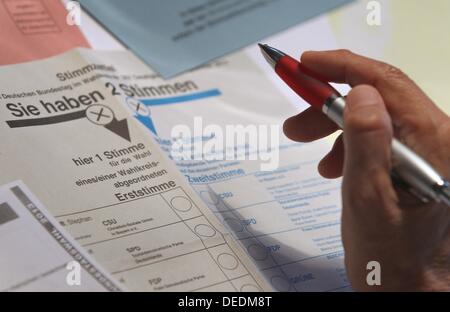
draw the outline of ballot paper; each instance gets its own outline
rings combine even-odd
[[[112,83],[118,79],[131,79],[118,69],[127,63],[142,66],[129,52],[103,53],[80,49],[50,59],[17,65],[0,67],[0,115],[1,167],[0,184],[21,179],[48,209],[55,218],[102,267],[130,291],[194,291],[199,290],[254,291],[271,289],[244,251],[193,191],[146,130],[125,108]]]
[[[340,237],[340,180],[324,180],[316,173],[317,162],[330,146],[326,141],[301,145],[287,140],[278,128],[284,118],[295,113],[295,109],[245,53],[234,54],[172,80],[164,80],[129,51],[96,51],[78,49],[46,60],[0,68],[0,79],[4,82],[0,88],[0,138],[2,142],[0,183],[21,179],[64,227],[104,268],[130,290],[155,291],[193,291],[197,290],[242,291],[270,290],[281,291],[329,291],[348,289]],[[207,145],[218,137],[220,130],[231,125],[263,127],[274,144],[263,150],[244,141],[233,149],[234,160],[210,158],[221,154],[204,154]],[[186,139],[172,135],[175,128],[192,131],[192,161],[174,158],[174,146]]]
[[[286,118],[298,112],[244,52],[231,55],[200,69],[170,80],[164,80],[144,66],[138,59],[132,60],[121,52],[98,54],[98,60],[117,64],[118,71],[127,73],[129,80],[110,80],[110,87],[121,97],[138,120],[146,126],[168,156],[172,158],[180,171],[221,223],[225,225],[245,250],[275,291],[327,291],[348,289],[349,285],[345,272],[340,232],[341,199],[340,194],[340,179],[326,180],[317,173],[317,164],[330,147],[326,141],[305,144],[293,143],[284,136],[280,128]],[[225,150],[230,137],[222,130],[236,125],[247,127],[249,133],[256,129],[260,137],[265,134],[279,143],[273,152],[261,152],[260,146],[251,146],[249,137],[240,145],[235,145],[236,159],[221,159],[221,150],[212,153],[209,148],[219,136]],[[173,147],[179,142],[180,133],[177,128],[187,128],[192,137],[181,138],[187,142],[185,151],[192,152],[192,160],[177,160]],[[269,126],[264,131],[258,131],[264,125]],[[277,127],[275,139],[271,130]]]
[[[122,287],[97,264],[71,237],[21,181],[17,181],[0,187],[0,244],[2,248],[2,256],[0,260],[0,291],[85,291],[121,291]]]
[[[89,44],[77,26],[69,13],[60,0],[0,0],[0,36],[1,40],[0,59],[0,65],[17,63],[39,59],[55,55],[69,50],[76,47],[89,47]]]
[[[132,1],[112,0],[80,0],[83,8],[91,14],[116,37],[166,78],[196,67],[217,58],[227,54],[263,38],[347,3],[351,0],[213,0],[160,0],[156,1],[136,0]]]

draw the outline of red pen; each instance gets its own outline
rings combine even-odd
[[[265,44],[259,44],[263,55],[267,61],[273,68],[278,75],[289,87],[313,107],[321,111],[337,124],[340,128],[344,128],[343,117],[345,102],[345,98],[336,90],[319,74],[312,71],[296,60],[282,52]],[[401,184],[414,194],[425,202],[432,200],[444,203],[450,207],[450,183],[444,179],[432,166],[410,149],[394,138],[391,144],[393,163],[393,167],[391,175],[394,181]]]

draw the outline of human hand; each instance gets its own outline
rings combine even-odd
[[[318,168],[321,175],[327,178],[336,178],[343,175],[342,194],[343,201],[342,222],[342,237],[345,253],[345,262],[348,276],[354,290],[416,291],[421,290],[450,290],[450,207],[435,203],[423,204],[404,191],[392,184],[390,176],[391,166],[390,142],[394,136],[425,159],[445,177],[450,178],[450,118],[437,107],[421,90],[417,85],[398,69],[387,64],[363,57],[344,50],[319,52],[305,52],[300,59],[303,64],[329,81],[350,84],[353,88],[347,96],[344,114],[344,132],[337,139],[331,150],[321,161]],[[293,140],[301,142],[310,142],[324,137],[338,130],[337,126],[323,114],[312,107],[285,121],[284,133]],[[381,266],[381,286],[369,286],[366,281],[367,271],[366,266],[369,261],[378,261]]]

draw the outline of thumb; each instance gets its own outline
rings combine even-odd
[[[376,196],[377,191],[379,185],[373,185],[379,179],[383,180],[384,187],[389,186],[385,184],[390,182],[390,177],[391,143],[393,130],[391,120],[382,98],[378,91],[374,87],[366,85],[360,85],[353,88],[348,94],[344,111],[344,140],[345,148],[344,173],[344,179],[347,189],[355,191],[367,187],[372,188],[372,195]]]

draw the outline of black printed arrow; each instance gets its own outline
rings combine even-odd
[[[81,110],[74,112],[68,113],[55,116],[47,117],[25,119],[11,120],[6,121],[6,122],[10,128],[16,128],[46,125],[60,123],[79,119],[86,118],[86,110]],[[126,119],[118,120],[114,117],[112,121],[104,126],[107,129],[118,135],[123,138],[131,142],[131,139],[128,124]]]
[[[130,134],[128,125],[127,120],[128,119],[117,120],[115,117],[111,122],[106,125],[104,125],[105,128],[109,130],[123,138],[131,142]]]

